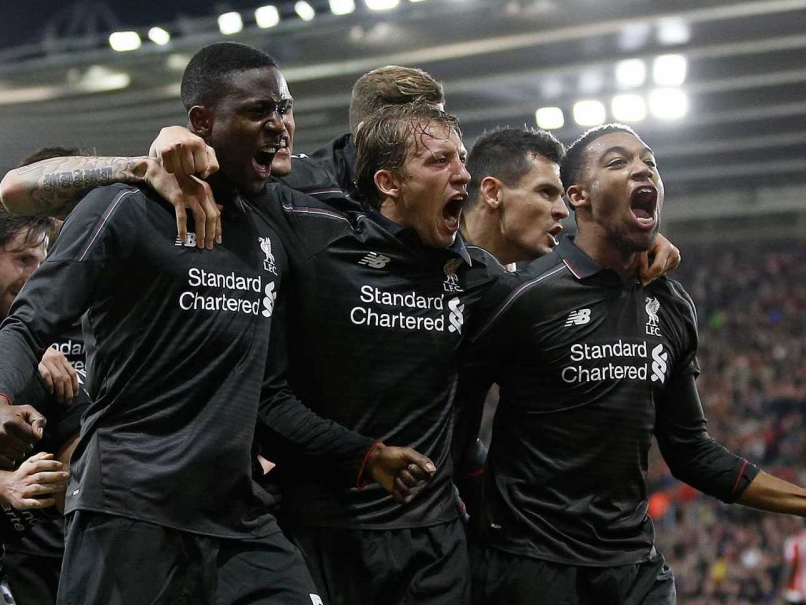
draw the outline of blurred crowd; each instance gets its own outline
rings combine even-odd
[[[784,479],[806,486],[806,434],[803,430],[806,419],[806,244],[778,243],[771,245],[744,245],[727,248],[685,248],[683,264],[675,277],[684,284],[697,306],[700,335],[699,361],[703,371],[698,382],[710,434],[733,451]],[[659,547],[676,573],[679,603],[687,605],[783,603],[782,589],[785,580],[784,541],[788,536],[806,529],[800,519],[731,507],[702,495],[672,479],[655,447],[649,470],[650,513],[655,520]]]

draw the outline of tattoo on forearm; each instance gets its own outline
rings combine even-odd
[[[26,199],[18,202],[32,212],[42,213],[55,212],[66,207],[72,207],[85,193],[94,188],[115,183],[138,183],[142,181],[143,173],[142,158],[130,157],[77,157],[52,158],[17,170],[17,175],[27,183]]]

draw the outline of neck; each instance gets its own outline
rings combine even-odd
[[[600,266],[614,270],[624,282],[639,278],[640,259],[642,252],[638,251],[626,251],[612,244],[607,238],[604,232],[596,224],[590,224],[578,229],[575,241],[576,245]]]
[[[500,221],[497,215],[482,205],[469,212],[463,212],[461,228],[465,241],[473,245],[483,248],[489,252],[501,263],[505,265],[516,262],[521,259],[516,258],[508,249],[500,232]]]

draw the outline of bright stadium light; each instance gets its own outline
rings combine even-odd
[[[295,11],[299,17],[305,21],[310,21],[314,19],[315,15],[315,10],[309,3],[304,0],[300,0],[294,4]]]
[[[354,0],[329,0],[329,4],[332,14],[337,15],[344,15],[349,14],[355,11],[356,6]]]
[[[259,7],[255,11],[255,15],[256,23],[260,29],[270,28],[276,26],[280,20],[280,15],[278,10],[275,6],[269,5]]]
[[[241,15],[237,12],[228,12],[223,14],[218,17],[218,24],[221,34],[226,35],[230,35],[238,33],[243,30],[243,21]]]
[[[614,118],[621,122],[637,122],[645,119],[647,112],[646,104],[644,100],[641,96],[633,94],[624,94],[613,97],[611,105],[611,111]]]
[[[583,100],[575,103],[573,107],[573,114],[575,122],[581,126],[596,126],[604,123],[606,118],[606,110],[604,106],[601,102],[594,100]]]
[[[632,88],[642,86],[646,79],[646,63],[641,59],[627,59],[617,63],[615,71],[616,79],[620,88]]]
[[[681,18],[667,18],[660,21],[657,27],[657,38],[660,43],[666,46],[684,44],[689,42],[691,36],[689,24]]]
[[[684,83],[686,79],[687,69],[687,59],[682,55],[674,54],[657,56],[653,65],[653,78],[656,84],[663,86],[678,86]]]
[[[398,6],[400,0],[365,0],[366,6],[371,10],[379,11],[392,9]]]
[[[141,39],[138,33],[133,31],[123,31],[110,34],[109,39],[110,48],[118,52],[126,52],[136,50],[141,47]]]
[[[158,45],[162,46],[167,44],[171,41],[171,36],[169,32],[162,28],[158,27],[152,27],[148,32],[148,38],[153,42]]]
[[[666,89],[657,89],[652,91],[649,96],[649,107],[652,114],[659,119],[668,120],[674,120],[683,118],[687,114],[689,104],[687,95],[684,91],[674,88],[668,88]]]
[[[562,109],[558,107],[544,107],[537,109],[535,116],[538,127],[545,130],[558,129],[564,127],[564,115]]]

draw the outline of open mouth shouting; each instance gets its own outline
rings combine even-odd
[[[550,247],[554,247],[557,246],[559,242],[557,238],[558,238],[560,234],[563,229],[562,225],[558,224],[551,229],[547,232]]]
[[[289,141],[284,137],[275,143],[263,146],[254,154],[252,160],[253,166],[259,177],[264,179],[269,177],[271,173],[271,165],[275,156],[281,149],[285,149]]]
[[[459,230],[461,213],[464,205],[467,199],[467,193],[461,193],[453,196],[449,199],[443,207],[442,216],[446,227],[449,232],[453,234]]]
[[[654,227],[656,223],[656,214],[658,198],[658,189],[651,185],[643,185],[634,189],[630,197],[630,209],[633,216],[638,225],[643,229],[650,229]]]

